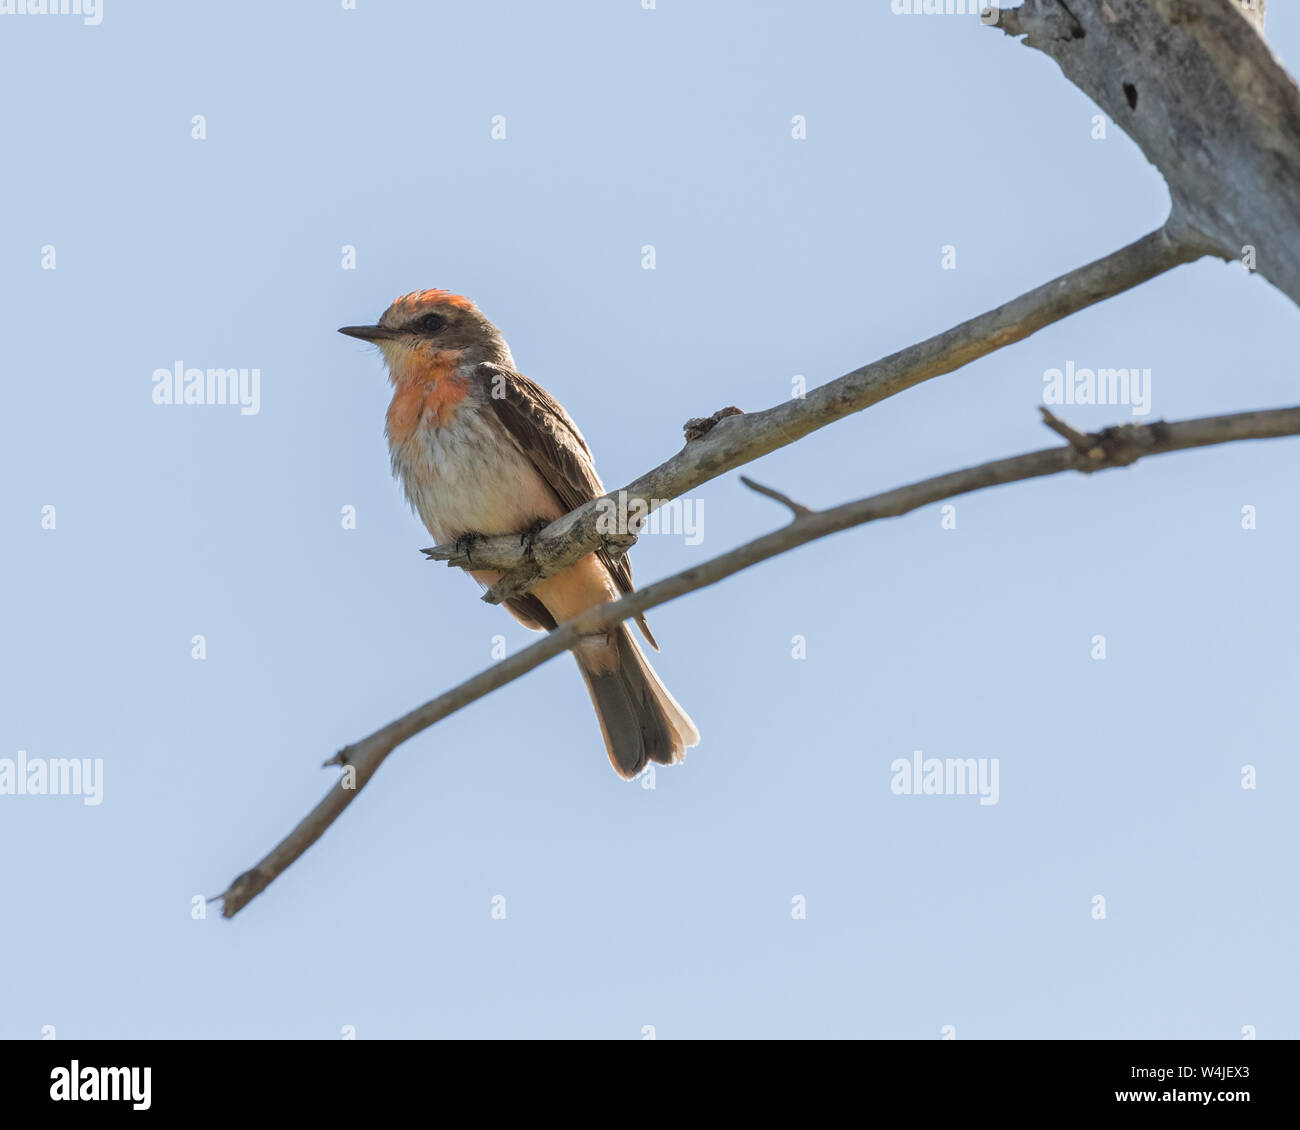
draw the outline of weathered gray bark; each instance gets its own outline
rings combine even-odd
[[[997,26],[1056,60],[1065,75],[1125,130],[1166,179],[1173,204],[1167,228],[1179,240],[1225,259],[1240,259],[1247,245],[1257,249],[1257,271],[1300,304],[1300,89],[1262,38],[1263,9],[1214,0],[1028,0],[1021,7],[998,13]]]

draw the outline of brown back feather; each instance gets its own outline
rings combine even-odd
[[[488,400],[503,425],[554,492],[565,511],[569,512],[606,492],[595,469],[593,457],[580,431],[559,403],[542,387],[525,376],[504,366],[485,362],[476,369],[477,376],[489,386]],[[603,548],[595,551],[622,593],[633,592],[632,570],[626,554],[614,558]],[[658,646],[642,613],[635,619],[646,640],[658,651]],[[497,387],[503,388],[505,396],[492,395]]]

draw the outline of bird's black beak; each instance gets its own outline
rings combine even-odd
[[[345,335],[371,342],[391,339],[399,335],[393,329],[378,325],[370,326],[351,326],[339,328],[338,332]]]

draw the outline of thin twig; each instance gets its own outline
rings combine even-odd
[[[813,513],[811,509],[772,488],[760,484],[746,476],[741,475],[740,480],[746,487],[758,493],[775,500],[786,506],[796,518]]]
[[[1091,459],[1098,460],[1104,456],[1104,452],[1095,439],[1079,431],[1069,424],[1057,417],[1044,406],[1038,406],[1045,424],[1052,430],[1063,437],[1080,454]]]

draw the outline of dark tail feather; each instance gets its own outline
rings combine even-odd
[[[699,733],[691,720],[664,686],[625,627],[621,627],[614,633],[618,660],[616,667],[604,674],[594,658],[577,650],[575,654],[596,710],[611,762],[621,776],[631,778],[641,771],[648,760],[661,764],[671,764],[682,760],[686,749],[699,744]]]

